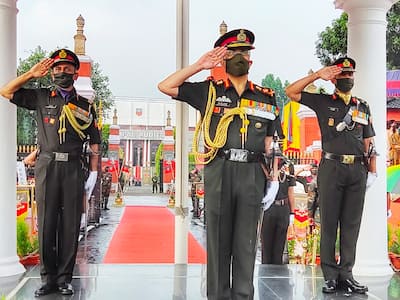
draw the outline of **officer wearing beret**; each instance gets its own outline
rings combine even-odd
[[[321,219],[321,266],[325,280],[325,285],[322,290],[325,293],[335,293],[337,289],[342,289],[348,292],[363,294],[369,291],[367,287],[358,283],[353,277],[352,270],[355,260],[356,245],[360,227],[366,189],[371,185],[376,178],[376,152],[372,141],[375,134],[372,124],[370,110],[367,102],[352,95],[351,91],[354,83],[355,61],[348,57],[341,57],[330,66],[324,68],[293,83],[286,88],[286,93],[291,100],[299,102],[311,108],[316,112],[322,136],[322,157],[318,171],[318,185]],[[334,94],[312,94],[302,91],[306,86],[317,79],[330,80],[336,87]],[[340,259],[337,263],[335,257],[335,248],[338,227],[340,235]]]
[[[261,210],[261,201],[263,197],[266,179],[260,162],[264,160],[264,154],[269,151],[276,123],[280,125],[274,91],[257,85],[248,80],[248,72],[251,65],[250,52],[254,47],[254,34],[247,29],[238,29],[226,33],[216,41],[213,49],[202,56],[194,63],[174,73],[158,84],[160,91],[178,100],[183,101],[200,111],[202,118],[198,128],[204,128],[202,132],[196,131],[195,136],[199,133],[204,134],[207,153],[198,153],[197,149],[198,143],[194,143],[195,151],[205,165],[204,173],[207,228],[207,291],[208,299],[253,299],[253,277],[257,237],[257,226]],[[211,78],[201,82],[186,82],[188,78],[201,71],[211,69],[220,64],[226,67],[228,81],[215,81]]]
[[[27,72],[12,80],[0,89],[0,94],[18,106],[37,111],[38,137],[38,156],[35,166],[36,198],[38,210],[38,229],[40,252],[40,271],[43,285],[35,291],[35,296],[38,297],[57,292],[63,295],[70,295],[74,293],[71,283],[73,270],[77,251],[83,194],[90,196],[97,178],[97,166],[99,151],[100,135],[95,123],[96,114],[91,101],[77,94],[73,84],[78,77],[79,59],[73,52],[67,49],[61,49],[54,52],[50,58],[46,58],[35,65]],[[49,70],[55,87],[49,88],[26,89],[21,87],[30,80],[45,76]],[[86,140],[90,141],[91,154],[89,176],[85,182],[85,175],[82,166],[82,154],[83,144]]]

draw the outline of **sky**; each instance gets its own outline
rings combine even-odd
[[[17,58],[24,59],[39,45],[48,52],[57,48],[66,47],[73,50],[74,44],[73,37],[76,33],[76,19],[81,14],[85,20],[86,53],[95,62],[99,63],[103,74],[109,77],[110,83],[109,88],[115,97],[166,99],[157,89],[157,83],[176,70],[176,0],[84,0],[71,0],[67,1],[53,0],[17,0]],[[276,0],[272,1],[264,0],[191,0],[189,4],[189,64],[193,63],[204,53],[212,49],[214,42],[219,36],[219,26],[223,20],[228,25],[228,29],[245,28],[255,32],[255,49],[251,55],[253,62],[248,78],[258,84],[270,73],[284,81],[292,82],[306,75],[310,69],[317,70],[322,67],[315,53],[315,44],[320,33],[343,13],[334,7],[334,0]],[[207,78],[209,72],[203,71],[190,79],[196,82]]]

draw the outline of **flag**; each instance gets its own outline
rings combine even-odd
[[[300,152],[300,121],[297,115],[297,113],[300,107],[300,104],[296,102],[291,101],[285,105],[283,109],[283,120],[282,129],[286,136],[283,145],[283,151],[291,151]]]

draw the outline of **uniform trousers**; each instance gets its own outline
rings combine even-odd
[[[224,300],[253,299],[254,292],[253,279],[257,237],[257,228],[261,213],[261,202],[264,194],[265,176],[259,163],[255,162],[248,163],[228,161],[223,158],[216,157],[211,163],[205,166],[205,191],[207,230],[207,290],[208,300]]]
[[[37,200],[38,216],[39,248],[40,252],[40,272],[43,283],[57,284],[71,282],[77,252],[80,223],[84,185],[83,171],[79,159],[67,162],[55,161],[53,159],[39,155],[35,168],[36,202]]]
[[[321,266],[325,280],[344,280],[352,277],[352,271],[355,261],[356,247],[362,216],[366,187],[367,169],[363,163],[345,164],[338,161],[323,158],[319,166],[318,183],[320,206],[321,228],[321,239],[320,244]],[[335,248],[338,226],[339,228],[340,249],[339,250],[340,259],[337,263],[335,255]]]
[[[277,206],[279,205],[272,204],[270,208],[264,212],[264,216],[263,221],[261,234],[262,246],[262,264],[283,264],[283,254],[285,245],[287,238],[287,234],[290,218],[290,210],[289,205]]]

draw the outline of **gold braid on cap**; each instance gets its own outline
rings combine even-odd
[[[92,116],[89,121],[89,122],[85,123],[82,125],[79,124],[68,105],[64,105],[62,111],[62,112],[59,118],[60,122],[60,126],[58,131],[60,139],[60,144],[61,144],[66,141],[65,140],[65,134],[66,130],[65,123],[65,119],[67,118],[72,127],[82,140],[84,140],[86,136],[83,131],[87,129],[90,125],[92,121]]]
[[[227,132],[230,124],[233,120],[235,115],[239,115],[242,120],[243,127],[241,129],[242,139],[245,134],[247,134],[247,126],[249,122],[247,119],[247,115],[244,108],[239,107],[233,108],[226,112],[220,119],[216,129],[213,141],[210,136],[210,128],[211,118],[215,106],[216,98],[216,90],[211,80],[210,82],[209,90],[206,108],[204,115],[197,123],[193,139],[192,150],[195,156],[196,162],[200,164],[207,164],[214,159],[219,149],[225,145],[227,138]],[[203,135],[203,139],[204,145],[207,150],[205,153],[198,152],[200,135]]]

